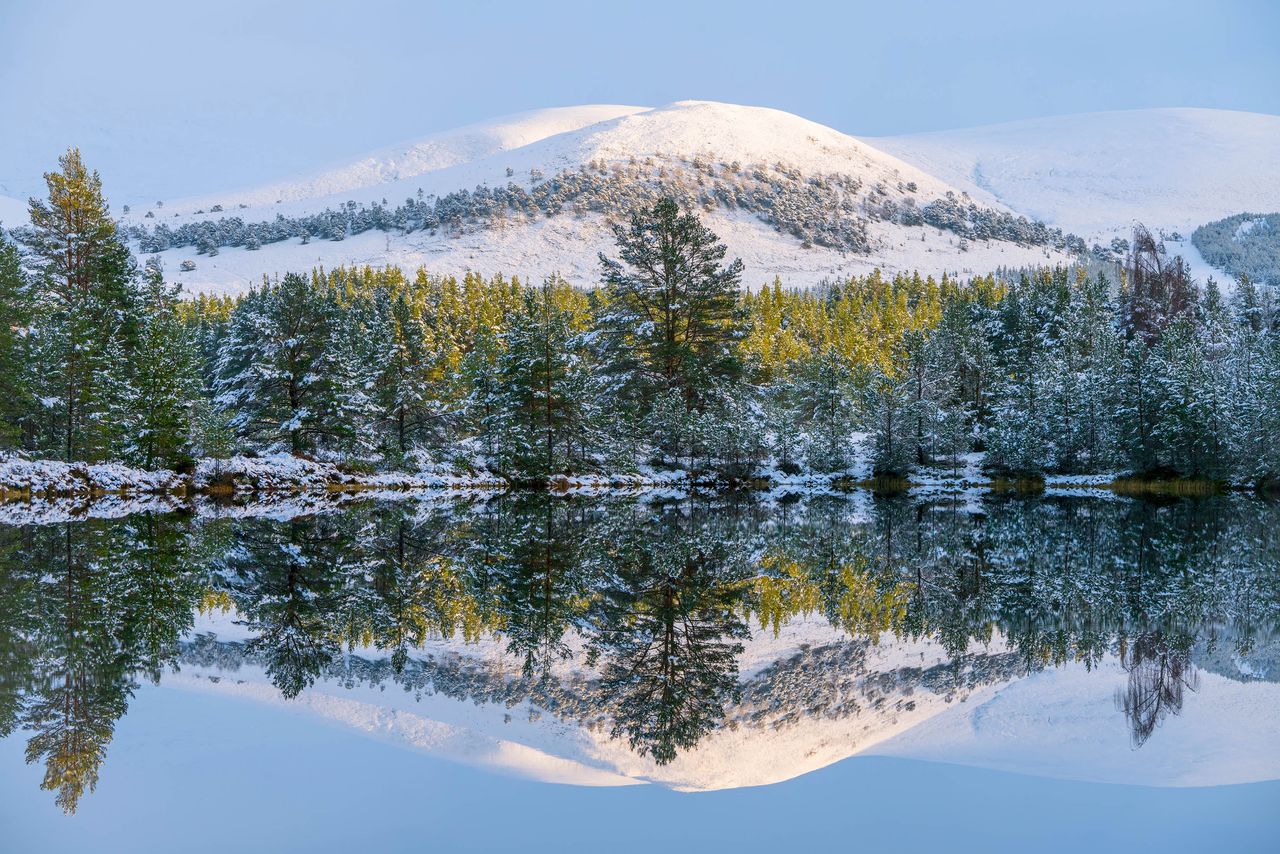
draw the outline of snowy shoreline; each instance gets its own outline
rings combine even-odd
[[[201,460],[191,474],[131,468],[119,463],[75,463],[0,457],[0,523],[115,517],[148,510],[197,512],[201,515],[253,512],[298,514],[334,508],[355,500],[381,499],[394,500],[431,496],[505,492],[527,488],[492,473],[431,470],[416,472],[358,472],[341,465],[280,455]],[[925,472],[905,479],[877,479],[860,469],[829,474],[807,473],[788,475],[773,468],[760,469],[749,481],[726,483],[681,470],[643,470],[639,472],[556,475],[538,489],[559,496],[635,493],[657,498],[742,489],[777,498],[788,495],[881,492],[919,497],[1017,492],[1030,494],[1110,497],[1164,491],[1179,494],[1207,494],[1239,486],[1175,481],[1143,481],[1120,473],[1048,476],[1042,481],[1012,482],[982,474],[975,459],[954,473]]]

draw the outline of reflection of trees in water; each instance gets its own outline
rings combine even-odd
[[[19,728],[30,732],[26,760],[46,766],[42,787],[57,792],[56,801],[66,812],[74,812],[83,793],[94,789],[117,720],[124,714],[140,675],[158,681],[164,668],[177,655],[177,641],[192,624],[192,606],[199,589],[196,572],[181,562],[185,532],[172,519],[145,514],[120,522],[75,523],[4,531],[3,568],[4,628],[0,629],[0,696],[4,696],[0,733]]]
[[[1131,740],[1135,748],[1143,745],[1166,716],[1178,714],[1182,708],[1185,690],[1198,691],[1199,681],[1197,670],[1189,661],[1190,646],[1176,648],[1169,643],[1160,631],[1142,633],[1131,640],[1122,640],[1120,644],[1120,659],[1128,675],[1127,688],[1116,690],[1116,706],[1123,711],[1131,726]]]
[[[304,518],[203,521],[145,515],[122,520],[0,530],[0,732],[30,730],[29,759],[46,765],[46,784],[69,811],[94,782],[114,728],[141,676],[155,680],[171,662],[197,602],[232,604],[253,638],[236,653],[260,664],[285,696],[295,696],[320,677],[352,682],[391,679],[414,691],[439,690],[510,705],[525,700],[567,718],[602,722],[635,749],[665,763],[732,718],[784,724],[802,714],[845,714],[875,701],[842,675],[818,680],[811,673],[855,664],[857,657],[812,649],[757,676],[741,701],[737,660],[751,622],[776,632],[797,615],[820,614],[862,649],[885,636],[937,640],[952,656],[939,668],[895,670],[892,684],[868,687],[881,698],[916,680],[929,691],[1077,660],[1090,667],[1117,651],[1131,680],[1117,700],[1140,746],[1196,685],[1188,650],[1216,643],[1218,625],[1244,650],[1258,629],[1272,631],[1280,613],[1280,550],[1274,505],[1232,496],[1170,503],[1076,499],[988,499],[974,507],[954,501],[816,499],[782,506],[697,498],[669,504],[520,495],[475,505],[366,505]],[[431,639],[474,640],[497,637],[521,671],[496,677],[410,655]],[[971,652],[999,633],[1011,652]],[[565,667],[577,654],[590,657],[594,673]],[[369,662],[349,651],[372,646],[386,655]]]
[[[673,760],[679,751],[691,748],[723,719],[726,704],[739,697],[737,659],[749,630],[736,611],[743,594],[740,556],[730,542],[716,541],[700,518],[673,513],[661,515],[653,525],[630,528],[620,541],[606,549],[604,579],[598,602],[591,612],[591,660],[601,662],[600,693],[613,717],[613,737],[626,736],[632,748],[663,765]]]

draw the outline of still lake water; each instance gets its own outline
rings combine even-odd
[[[332,508],[240,507],[0,526],[0,851],[441,850],[774,850],[803,847],[993,850],[1278,850],[1280,839],[1280,505],[1240,496],[1150,501],[1109,496],[917,498],[856,494],[799,499],[509,496],[354,503]]]

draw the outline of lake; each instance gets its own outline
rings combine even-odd
[[[808,846],[1036,850],[1276,850],[1280,833],[1280,505],[1241,494],[1143,500],[1087,490],[1062,495],[677,494],[406,496],[397,500],[322,499],[171,507],[142,503],[10,512],[0,530],[0,851],[446,850],[775,850]]]

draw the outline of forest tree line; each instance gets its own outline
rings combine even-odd
[[[1144,230],[1137,230],[1126,266],[1114,277],[1075,268],[1037,269],[971,278],[871,274],[805,291],[775,283],[754,294],[741,288],[742,267],[695,215],[668,198],[638,209],[619,227],[598,287],[576,287],[555,276],[533,286],[512,278],[348,268],[287,274],[241,296],[183,299],[153,261],[139,269],[109,213],[99,180],[72,150],[48,177],[49,199],[32,201],[31,224],[0,243],[0,442],[29,453],[69,460],[121,460],[144,467],[187,467],[195,458],[278,451],[388,468],[435,463],[496,472],[516,482],[541,482],[556,474],[679,468],[733,481],[770,471],[846,473],[864,432],[876,475],[959,468],[966,453],[983,450],[990,472],[1019,477],[1123,471],[1270,485],[1280,479],[1280,318],[1274,291],[1242,277],[1227,297],[1211,279],[1202,286]]]

